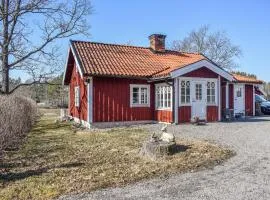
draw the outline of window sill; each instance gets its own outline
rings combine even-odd
[[[155,110],[164,111],[172,111],[172,108],[155,108]]]
[[[150,105],[148,104],[133,104],[129,106],[132,108],[141,107],[150,107]]]

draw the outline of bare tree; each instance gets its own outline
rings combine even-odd
[[[189,52],[196,52],[204,54],[207,57],[223,68],[230,70],[237,67],[237,65],[234,60],[237,57],[241,57],[241,50],[239,46],[233,44],[224,31],[210,32],[210,29],[208,25],[204,25],[197,30],[192,31],[189,35],[182,40],[174,41],[172,45],[172,49],[180,51]]]
[[[55,72],[55,66],[59,66],[59,57],[60,57],[58,45],[56,43],[61,39],[69,37],[78,34],[87,34],[89,27],[86,21],[86,17],[91,14],[92,9],[91,7],[90,0],[1,0],[0,7],[0,49],[0,70],[2,74],[2,93],[9,94],[19,87],[19,85],[10,91],[9,86],[10,74],[10,70],[25,70],[33,76],[33,83],[37,83],[46,82],[48,76]]]

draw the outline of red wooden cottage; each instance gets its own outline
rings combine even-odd
[[[254,115],[255,113],[254,99],[255,89],[262,82],[253,78],[231,74],[218,66],[213,62],[201,54],[193,53],[184,53],[165,49],[165,36],[160,34],[149,35],[150,47],[139,47],[123,45],[109,44],[91,42],[71,41],[66,66],[63,83],[69,86],[69,113],[75,120],[80,122],[89,127],[93,125],[113,126],[116,123],[138,123],[158,121],[158,122],[177,123],[190,122],[192,117],[198,117],[201,119],[205,119],[210,122],[215,121],[220,121],[225,110],[232,109],[235,114]]]

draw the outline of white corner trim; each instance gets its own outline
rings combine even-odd
[[[75,51],[72,45],[70,45],[70,48],[72,52],[73,56],[75,60],[76,65],[76,69],[78,70],[81,77],[82,78],[83,78],[82,67],[80,64],[80,62],[79,62],[77,57],[76,56]]]
[[[222,110],[221,101],[221,79],[219,74],[218,79],[218,120],[221,121],[221,108]]]
[[[179,103],[178,105],[179,101],[179,80],[180,79],[176,78],[174,80],[174,91],[175,89],[174,94],[174,123],[177,124],[178,124],[178,111]]]
[[[130,105],[131,109],[133,107],[150,107],[150,93],[151,95],[150,89],[150,85],[148,84],[130,84]],[[142,88],[147,88],[147,104],[134,104],[133,101],[133,88],[137,88],[135,87]],[[139,91],[139,101],[140,103],[141,101],[141,96]],[[138,90],[140,91],[141,89]]]
[[[225,78],[230,81],[234,81],[235,80],[233,76],[228,72],[224,70],[210,62],[206,60],[202,60],[197,62],[186,66],[178,69],[170,73],[171,77],[174,78],[178,77],[195,70],[200,68],[202,67],[206,67],[212,71]]]
[[[87,116],[88,118],[87,119],[88,123],[92,123],[93,121],[93,78],[91,77],[90,76],[89,81],[91,82],[87,83],[87,101],[88,99],[87,106],[88,116]]]
[[[255,85],[253,85],[253,116],[257,115],[256,114],[256,109],[255,106],[256,108],[255,97]]]

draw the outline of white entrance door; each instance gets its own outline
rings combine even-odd
[[[234,87],[234,113],[237,114],[245,114],[245,110],[244,95],[245,94],[244,91],[244,85],[242,84],[235,84]]]
[[[199,117],[199,119],[206,119],[206,85],[204,81],[196,81],[192,82],[192,117]]]

